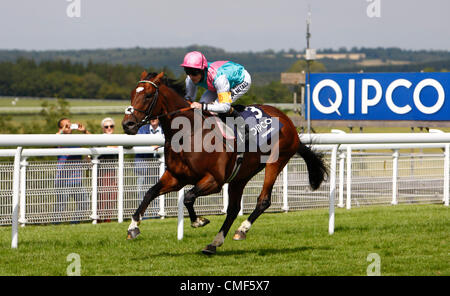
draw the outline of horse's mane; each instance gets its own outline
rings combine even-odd
[[[184,81],[180,81],[173,79],[169,78],[166,76],[164,76],[161,81],[164,84],[172,89],[182,97],[184,97],[186,93],[185,87],[185,83]],[[149,73],[145,78],[145,80],[148,80],[153,78],[157,76],[158,74],[159,73],[151,72],[153,73]]]

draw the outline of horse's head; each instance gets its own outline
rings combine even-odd
[[[141,126],[147,123],[150,117],[157,115],[161,112],[161,101],[158,96],[160,83],[164,73],[162,72],[157,75],[148,74],[145,70],[141,75],[141,76],[137,86],[131,93],[131,105],[126,108],[124,118],[122,122],[123,130],[128,134],[136,134]]]

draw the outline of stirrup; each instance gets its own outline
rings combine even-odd
[[[230,115],[234,118],[242,117],[238,111],[236,111],[236,109],[232,107],[231,107],[229,112],[227,113]]]

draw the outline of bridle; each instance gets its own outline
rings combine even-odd
[[[131,115],[136,111],[143,113],[145,116],[143,120],[139,123],[140,126],[144,125],[152,119],[158,118],[157,116],[153,118],[151,116],[153,110],[155,106],[158,99],[159,92],[159,88],[157,84],[152,81],[148,80],[142,80],[137,82],[140,83],[149,83],[155,87],[155,92],[153,96],[153,99],[147,110],[142,110],[135,108],[131,105],[126,108],[125,110],[125,114],[127,115]]]

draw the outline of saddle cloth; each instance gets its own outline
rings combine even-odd
[[[280,131],[283,125],[277,118],[272,117],[265,112],[257,106],[240,106],[240,109],[236,108],[244,120],[246,125],[248,125],[249,129],[249,141],[256,141],[258,148],[261,144],[270,142],[271,138]],[[237,127],[231,127],[225,123],[218,116],[214,116],[215,120],[218,127],[223,137],[228,140],[234,140],[238,132]],[[240,136],[241,140],[243,138],[241,134]]]
[[[278,134],[283,125],[276,117],[272,117],[265,112],[260,107],[256,106],[248,106],[239,114],[244,118],[245,122],[249,127],[249,141],[256,141],[258,147],[264,144],[268,144],[275,135]]]

